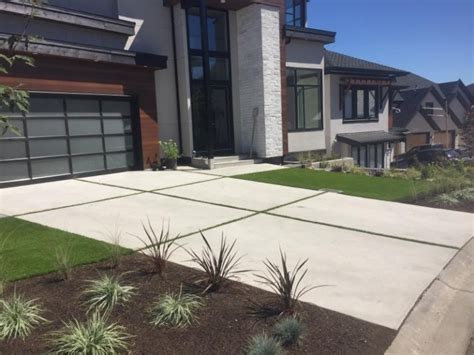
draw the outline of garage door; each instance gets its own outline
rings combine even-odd
[[[19,135],[9,132],[0,139],[0,184],[16,182],[28,182],[46,179],[86,175],[98,173],[119,171],[134,168],[136,163],[136,149],[134,149],[133,126],[137,120],[133,119],[131,97],[105,97],[74,95],[31,94],[30,111],[26,116],[16,113],[8,113],[12,124],[18,129]]]
[[[455,131],[448,131],[448,133],[446,136],[446,131],[441,131],[439,132],[435,132],[433,138],[433,143],[438,144],[442,144],[446,147],[450,148],[454,148],[455,144]],[[448,137],[448,145],[447,142],[447,135]]]
[[[429,143],[430,138],[430,134],[428,133],[414,133],[406,136],[406,151],[409,151],[411,148]]]

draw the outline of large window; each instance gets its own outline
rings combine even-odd
[[[285,23],[288,25],[292,26],[305,27],[306,17],[306,0],[286,0]]]
[[[343,116],[345,121],[356,121],[360,120],[365,121],[377,120],[379,112],[378,108],[379,102],[379,92],[378,87],[372,87],[364,86],[360,87],[352,86],[349,88],[343,88],[344,93],[343,98],[344,101],[343,106]]]
[[[288,127],[289,131],[307,130],[319,130],[323,129],[322,112],[322,74],[321,70],[307,69],[299,69],[287,68],[287,96],[288,118]]]
[[[352,146],[352,156],[354,160],[354,163],[362,167],[370,168],[375,169],[380,169],[384,168],[384,158],[385,154],[384,143],[378,144],[373,144],[358,146]]]

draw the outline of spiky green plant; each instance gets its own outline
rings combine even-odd
[[[272,332],[273,337],[279,341],[283,346],[287,346],[299,343],[303,332],[303,326],[299,319],[295,317],[286,317],[281,320],[274,325]]]
[[[174,241],[180,237],[177,235],[172,237],[170,233],[169,222],[166,228],[163,222],[161,232],[157,235],[149,219],[148,220],[148,226],[142,223],[142,227],[144,231],[146,238],[142,238],[138,236],[134,236],[137,238],[143,243],[145,252],[149,256],[153,266],[153,270],[161,276],[163,276],[167,266],[168,261],[177,249],[181,247]]]
[[[308,259],[298,262],[290,272],[288,265],[286,255],[280,249],[281,266],[268,260],[264,261],[267,271],[267,273],[262,275],[255,275],[259,280],[259,282],[271,288],[279,297],[283,307],[282,311],[292,313],[301,296],[316,288],[329,286],[330,285],[311,286],[300,287],[300,285],[309,270],[303,268],[308,261]]]
[[[96,312],[88,319],[82,323],[75,319],[64,324],[63,329],[50,333],[50,337],[51,353],[59,355],[103,355],[123,353],[127,352],[129,346],[128,342],[131,337],[126,331],[124,327],[114,323],[109,323],[107,317]]]
[[[112,310],[114,306],[121,304],[127,303],[135,293],[136,288],[132,286],[122,284],[122,275],[116,276],[102,275],[98,280],[88,280],[89,285],[82,294],[87,298],[85,304],[89,306],[88,312],[95,311],[107,312]]]
[[[267,336],[266,334],[261,334],[263,335],[258,335],[251,338],[248,343],[245,352],[248,355],[279,355],[283,354],[283,350],[281,345],[275,338]]]
[[[238,270],[237,268],[242,258],[243,257],[237,257],[237,252],[234,251],[236,240],[230,245],[222,233],[219,251],[215,252],[201,231],[201,236],[204,241],[205,245],[200,255],[193,250],[187,251],[190,256],[192,261],[198,264],[202,268],[206,275],[206,279],[202,280],[198,280],[198,283],[204,283],[204,289],[203,293],[218,291],[226,279],[234,278],[239,273],[247,272],[249,270]]]
[[[56,269],[61,277],[61,279],[65,281],[71,278],[72,262],[72,245],[66,246],[60,246],[55,248],[54,261]]]
[[[16,293],[16,290],[11,297],[6,299],[0,299],[0,339],[4,340],[7,339],[14,339],[20,337],[24,339],[29,335],[35,327],[47,321],[41,315],[44,311],[37,303],[37,299],[28,300],[23,296]]]
[[[158,301],[153,304],[150,310],[151,320],[151,324],[155,326],[162,326],[183,327],[193,324],[191,323],[197,319],[195,313],[203,304],[200,297],[192,294],[183,293],[181,289],[178,294],[170,293],[160,297]]]

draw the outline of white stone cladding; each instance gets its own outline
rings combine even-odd
[[[238,62],[239,76],[238,81],[240,103],[240,117],[233,117],[240,120],[240,135],[241,151],[250,152],[253,119],[253,110],[258,107],[259,113],[257,120],[254,143],[254,151],[262,158],[283,156],[282,129],[280,46],[279,15],[279,8],[255,4],[237,11],[237,26]]]

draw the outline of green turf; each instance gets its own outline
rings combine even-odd
[[[74,234],[11,217],[0,219],[0,252],[2,257],[0,259],[2,276],[11,281],[56,271],[54,261],[56,248],[63,246],[69,249],[71,253],[71,262],[74,266],[91,263],[109,258],[111,253],[111,247],[109,244]],[[123,249],[124,254],[130,251]]]
[[[403,201],[408,202],[414,199],[414,193],[413,184],[415,184],[417,193],[421,193],[427,190],[429,184],[424,181],[416,181],[382,177],[377,177],[362,175],[320,171],[298,168],[286,169],[257,173],[234,176],[234,178],[274,184],[295,187],[318,190],[321,189],[332,189],[341,191],[345,194],[355,196],[392,201]]]

